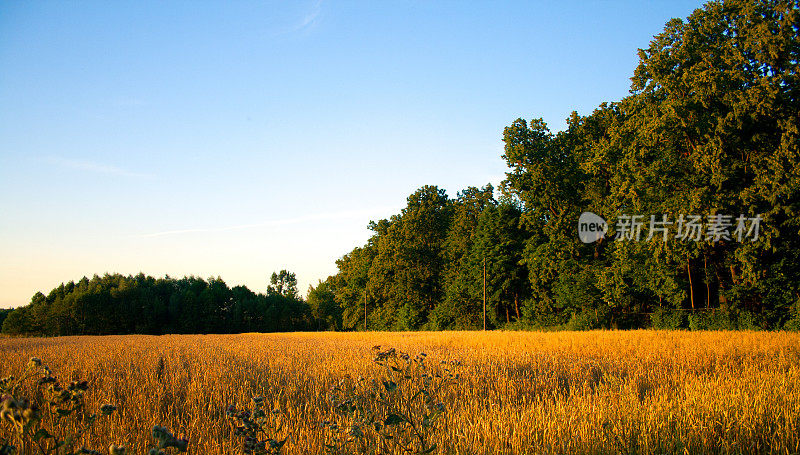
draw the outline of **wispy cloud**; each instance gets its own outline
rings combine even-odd
[[[384,207],[365,210],[357,210],[327,213],[315,214],[299,217],[271,220],[259,223],[243,224],[218,227],[207,227],[170,230],[144,234],[134,236],[140,238],[149,238],[187,234],[206,233],[217,233],[259,228],[267,228],[330,220],[345,219],[368,219],[380,216],[388,216],[389,213],[394,213],[400,210],[396,208]]]
[[[278,31],[277,35],[302,32],[311,30],[319,24],[322,16],[322,0],[316,0],[302,17],[299,21]]]
[[[134,178],[153,178],[152,174],[134,172],[115,166],[87,160],[80,160],[68,159],[60,157],[49,156],[41,159],[45,163],[55,166],[100,174],[113,175]]]
[[[322,10],[321,6],[322,4],[322,0],[317,0],[312,6],[311,10],[304,16],[301,22],[297,24],[295,28],[298,30],[301,30],[313,27],[318,23]]]

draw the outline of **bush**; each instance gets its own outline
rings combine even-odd
[[[745,311],[739,311],[737,318],[737,328],[740,330],[752,330],[756,331],[761,330],[761,326],[759,324],[759,318],[752,313]]]
[[[786,322],[784,326],[784,330],[795,331],[800,331],[800,317],[794,317]]]
[[[689,326],[691,330],[760,330],[757,316],[749,312],[732,308],[727,305],[723,305],[715,309],[696,312],[689,315]]]
[[[659,307],[650,315],[651,325],[652,329],[665,330],[673,330],[687,327],[686,326],[686,315],[684,311]]]
[[[800,298],[791,306],[791,317],[785,323],[783,327],[786,330],[796,331],[800,331]]]
[[[327,433],[325,448],[328,454],[365,453],[390,453],[425,454],[434,452],[437,448],[434,438],[445,416],[444,396],[460,375],[454,371],[461,365],[456,361],[429,364],[425,352],[414,357],[393,348],[382,350],[376,345],[374,364],[380,367],[383,373],[380,379],[373,379],[345,377],[330,392],[329,399],[332,404],[332,411],[323,426]]]
[[[252,397],[252,409],[244,409],[238,410],[233,404],[228,407],[226,414],[232,425],[234,435],[243,438],[243,450],[245,454],[265,455],[279,454],[281,449],[289,439],[289,435],[279,440],[276,435],[282,431],[282,414],[276,409],[268,411],[264,409],[265,403],[264,397]]]
[[[583,311],[573,313],[566,326],[568,330],[593,330],[607,327],[607,322],[608,310],[605,306],[601,308],[582,310]]]

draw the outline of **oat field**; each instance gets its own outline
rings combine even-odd
[[[91,387],[85,396],[88,410],[110,402],[119,408],[111,417],[99,421],[81,443],[87,447],[125,446],[128,454],[146,454],[153,425],[160,425],[189,440],[189,453],[209,455],[243,453],[241,438],[234,435],[226,412],[231,405],[244,409],[258,395],[281,423],[276,439],[291,435],[280,451],[288,454],[325,453],[335,435],[329,424],[337,416],[331,390],[345,378],[380,385],[388,371],[373,362],[376,344],[414,355],[424,352],[431,369],[455,364],[459,375],[440,390],[442,415],[427,435],[436,445],[432,453],[475,454],[579,453],[798,453],[800,449],[800,335],[795,333],[647,331],[578,332],[314,333],[171,336],[130,336],[0,339],[0,377],[20,371],[32,356],[39,357],[63,381],[87,379]],[[366,444],[349,446],[350,452],[402,452],[366,434]],[[413,391],[401,387],[394,393],[410,395]],[[11,432],[5,422],[1,431]]]

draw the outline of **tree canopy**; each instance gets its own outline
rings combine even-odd
[[[313,328],[313,321],[308,306],[289,291],[285,293],[256,294],[243,286],[228,287],[220,278],[203,279],[194,277],[174,278],[156,278],[144,275],[128,276],[116,274],[87,278],[62,284],[47,294],[37,293],[28,305],[12,311],[3,321],[2,333],[14,335],[43,335],[54,336],[84,334],[93,335],[118,334],[215,333],[264,332],[306,330]]]
[[[542,119],[516,120],[504,130],[504,157],[509,168],[498,203],[490,188],[469,188],[450,200],[436,187],[424,187],[412,195],[401,214],[372,224],[373,238],[338,261],[339,272],[325,283],[345,313],[344,328],[358,328],[366,294],[368,327],[377,328],[478,328],[482,318],[482,273],[486,266],[488,310],[491,325],[564,326],[574,328],[616,327],[777,328],[800,326],[800,210],[798,60],[800,50],[798,1],[712,1],[684,20],[672,19],[639,55],[639,63],[633,73],[630,96],[616,102],[604,103],[589,115],[571,114],[565,130],[553,134]],[[575,233],[582,212],[598,213],[611,225],[635,214],[663,229],[656,235],[643,235],[639,241],[614,241],[621,231],[612,229],[602,241],[584,245]],[[762,229],[757,238],[742,240],[737,221],[759,218]],[[696,236],[679,235],[693,215],[704,222]]]

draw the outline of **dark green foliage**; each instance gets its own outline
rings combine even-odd
[[[668,309],[670,308],[659,307],[650,315],[652,328],[657,329],[675,330],[676,329],[686,328],[686,322],[687,316],[685,311],[674,310]]]
[[[490,326],[499,326],[521,319],[522,302],[528,295],[527,270],[520,262],[526,234],[520,223],[520,208],[507,199],[495,201],[493,187],[488,185],[483,188],[471,187],[459,193],[457,199],[449,199],[444,191],[432,186],[423,187],[408,197],[407,207],[390,219],[370,223],[374,235],[365,246],[357,248],[336,262],[340,272],[323,283],[325,295],[331,292],[342,313],[342,329],[364,329],[365,318],[368,330],[465,329],[482,327],[484,260],[487,274],[487,318]]]
[[[0,309],[0,326],[1,328],[3,323],[7,317],[13,310],[14,309]]]
[[[226,411],[226,415],[233,429],[234,436],[242,438],[242,444],[243,452],[247,454],[262,455],[278,454],[289,439],[288,435],[282,439],[276,439],[271,437],[281,432],[283,427],[283,415],[276,409],[271,410],[265,409],[266,402],[264,397],[252,397],[251,409],[237,409],[235,405],[229,405]]]
[[[727,305],[721,305],[717,308],[711,309],[707,311],[698,311],[688,315],[688,321],[689,327],[693,330],[760,330],[760,326],[763,321],[759,321],[758,317],[747,311],[734,308]]]
[[[371,225],[375,234],[368,244],[337,261],[340,272],[328,281],[345,315],[343,328],[363,327],[366,294],[369,329],[475,329],[483,326],[483,275],[486,270],[487,327],[555,326],[576,329],[607,328],[779,329],[800,327],[800,149],[800,36],[800,9],[796,0],[727,0],[710,2],[684,20],[674,19],[639,53],[640,61],[632,76],[631,95],[615,103],[604,103],[588,116],[572,114],[564,131],[552,133],[542,119],[516,120],[504,130],[504,157],[509,168],[498,203],[491,188],[469,188],[451,200],[435,187],[423,187],[411,196],[403,213]],[[763,228],[757,242],[702,238],[697,242],[676,240],[672,225],[672,239],[613,242],[613,225],[622,214],[665,215],[674,222],[681,215],[761,215]],[[578,216],[588,210],[608,219],[612,232],[601,242],[581,244],[576,231]]]
[[[270,284],[268,287],[268,295],[277,295],[294,299],[298,298],[297,285],[297,280],[295,274],[286,270],[281,270],[280,273],[274,271],[270,279]]]
[[[342,311],[336,300],[336,296],[329,283],[320,281],[316,288],[310,286],[307,297],[307,301],[316,325],[316,330],[340,330],[342,327]]]
[[[53,289],[47,297],[38,292],[28,305],[14,310],[6,317],[2,327],[3,333],[13,335],[39,335],[54,336],[83,334],[90,335],[124,334],[207,333],[269,332],[276,331],[307,330],[313,328],[311,312],[307,304],[296,297],[296,287],[282,286],[282,292],[272,292],[267,295],[255,294],[242,285],[230,289],[220,278],[203,279],[194,277],[176,279],[168,277],[158,279],[144,275],[126,276],[115,274],[82,279],[76,283],[70,282]],[[287,272],[286,278],[295,276]]]
[[[183,452],[187,452],[189,443],[188,439],[175,437],[167,428],[159,425],[154,425],[151,431],[151,437],[157,441],[156,447],[148,449],[148,455],[165,455],[168,453]],[[126,451],[123,448],[117,452],[121,455],[125,455]],[[111,455],[115,455],[113,447],[109,450]]]

